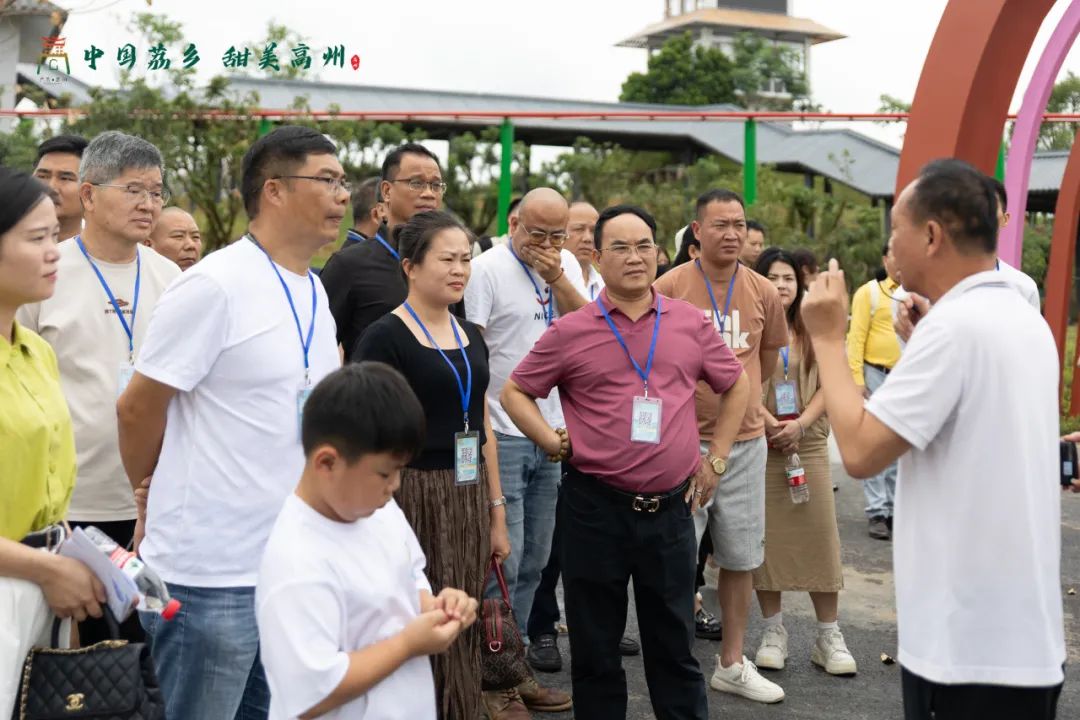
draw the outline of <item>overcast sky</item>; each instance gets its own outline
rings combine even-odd
[[[393,0],[384,3],[367,0],[288,0],[153,0],[152,9],[184,24],[185,41],[196,43],[202,59],[198,66],[207,77],[221,68],[221,54],[231,45],[260,38],[271,18],[302,34],[314,50],[344,43],[347,61],[354,53],[361,57],[360,69],[324,69],[322,81],[606,101],[617,100],[622,82],[630,72],[646,69],[646,51],[615,47],[616,43],[662,18],[664,0],[542,0],[533,3],[520,0]],[[828,110],[842,112],[876,112],[882,92],[910,100],[946,0],[906,0],[902,5],[880,0],[790,0],[792,15],[812,19],[848,37],[814,47],[811,56],[812,97]],[[115,85],[115,48],[135,39],[125,27],[132,14],[148,10],[145,0],[55,0],[72,11],[65,30],[75,76],[93,84]],[[1058,0],[1038,39],[1014,99],[1015,110],[1042,47],[1069,0]],[[107,52],[96,73],[87,69],[81,53],[93,43]],[[896,140],[899,132],[859,123],[856,128],[882,138]],[[1074,51],[1063,69],[1080,73],[1080,51]],[[139,47],[139,64],[145,66],[147,49]],[[287,47],[279,55],[284,62],[289,54]]]

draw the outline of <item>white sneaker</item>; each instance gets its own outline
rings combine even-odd
[[[825,669],[827,673],[834,675],[844,675],[851,676],[856,674],[857,670],[856,662],[847,647],[842,634],[839,630],[830,630],[819,634],[811,652],[811,662]]]
[[[782,701],[785,696],[783,689],[776,684],[762,677],[759,673],[755,665],[744,656],[741,663],[737,663],[727,668],[723,668],[719,656],[716,656],[717,665],[710,681],[710,686],[715,690],[742,696],[751,700],[763,703],[774,703]]]
[[[788,633],[782,625],[774,625],[766,628],[760,643],[755,659],[756,666],[766,669],[781,670],[785,667],[785,662],[788,656]]]

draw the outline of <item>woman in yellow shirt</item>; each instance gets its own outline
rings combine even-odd
[[[70,416],[61,389],[56,358],[47,342],[16,323],[13,316],[20,305],[42,301],[53,294],[59,257],[56,243],[60,225],[48,188],[27,174],[0,167],[0,718],[11,715],[23,660],[31,647],[47,640],[53,617],[82,619],[101,616],[105,595],[102,585],[84,564],[53,552],[65,533],[62,525],[76,476],[74,439]]]

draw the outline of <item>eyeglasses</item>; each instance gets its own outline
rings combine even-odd
[[[409,188],[415,192],[421,192],[428,187],[435,195],[442,195],[448,187],[447,183],[440,181],[433,181],[429,182],[417,178],[409,179],[393,180],[394,183],[403,183],[408,184]]]
[[[135,185],[123,185],[96,183],[89,183],[94,186],[120,189],[124,191],[125,198],[133,205],[142,202],[148,201],[158,205],[164,205],[170,199],[170,194],[168,190],[164,188],[157,190],[150,190],[141,186]]]
[[[343,178],[337,178],[322,176],[281,175],[272,177],[269,179],[305,179],[319,182],[323,184],[329,192],[333,193],[339,190],[342,190],[347,193],[351,193],[352,189],[352,184]]]
[[[600,250],[601,253],[607,252],[618,258],[628,258],[632,252],[635,252],[644,259],[651,257],[656,255],[659,246],[652,242],[643,242],[635,245],[631,245],[624,243],[614,243],[608,247]]]
[[[564,231],[547,231],[540,229],[526,227],[523,223],[518,225],[529,237],[532,242],[539,245],[549,240],[552,246],[558,248],[562,246],[568,238],[568,234]]]

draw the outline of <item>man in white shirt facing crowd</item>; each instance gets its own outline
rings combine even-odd
[[[580,266],[586,292],[585,297],[590,303],[597,297],[604,286],[604,282],[600,274],[593,264],[593,253],[595,249],[594,229],[600,215],[593,205],[585,201],[577,201],[570,204],[566,243],[564,248],[575,256]]]
[[[17,314],[19,322],[48,341],[56,353],[63,390],[72,415],[78,459],[78,473],[67,520],[75,527],[94,525],[125,547],[133,538],[137,513],[131,487],[123,468],[117,438],[116,400],[131,376],[159,298],[181,271],[174,263],[142,244],[148,239],[167,199],[162,156],[156,147],[145,140],[115,131],[99,134],[83,151],[75,201],[63,190],[61,203],[80,202],[85,209],[85,227],[81,234],[60,243],[57,290],[47,301],[22,307]],[[98,618],[80,622],[80,639],[85,646],[111,637],[105,622]],[[133,617],[123,625],[123,637],[135,641],[143,639],[138,622]],[[53,166],[61,174],[69,171]]]
[[[1058,479],[1058,359],[1051,332],[1033,307],[996,268],[997,224],[993,187],[979,171],[964,162],[950,159],[932,162],[901,193],[892,212],[892,247],[906,287],[933,303],[892,373],[865,405],[848,369],[843,346],[848,301],[843,274],[834,260],[808,292],[802,311],[817,354],[829,418],[846,468],[853,477],[868,477],[900,458],[893,545],[905,720],[997,718],[1051,719],[1055,715],[1066,659],[1060,581],[1060,495]]]
[[[350,194],[334,145],[316,130],[286,125],[255,141],[243,160],[242,193],[250,223],[246,236],[202,260],[172,285],[157,307],[131,383],[119,401],[120,443],[127,475],[133,487],[152,474],[141,554],[183,606],[168,623],[153,613],[141,613],[170,717],[209,720],[266,717],[270,693],[260,660],[254,594],[259,563],[273,523],[305,466],[299,429],[303,404],[316,383],[340,365],[335,326],[321,281],[308,270],[314,253],[337,238]]]

